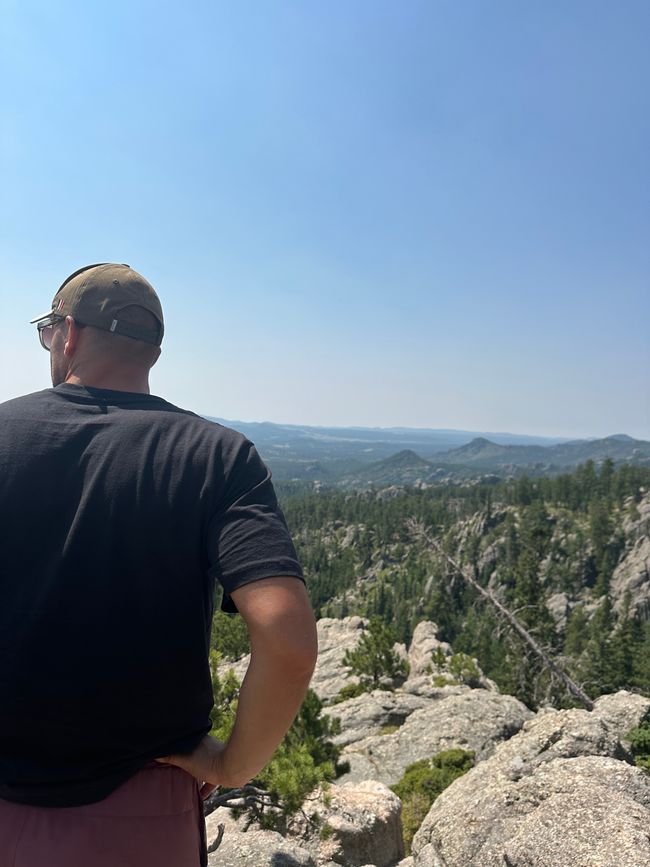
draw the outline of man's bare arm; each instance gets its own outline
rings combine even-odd
[[[294,719],[304,698],[316,662],[317,642],[314,616],[304,584],[295,578],[280,576],[248,583],[230,594],[248,628],[251,645],[251,660],[241,687],[234,729],[225,745],[207,735],[190,755],[170,756],[159,759],[182,767],[203,783],[234,787],[243,785],[255,776],[269,761]]]

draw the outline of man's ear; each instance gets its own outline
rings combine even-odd
[[[79,328],[71,316],[66,316],[65,323],[67,328],[67,332],[65,336],[64,351],[64,355],[67,357],[72,357],[77,350],[80,332]]]

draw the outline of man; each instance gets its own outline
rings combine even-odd
[[[0,709],[0,867],[197,867],[207,862],[201,799],[216,786],[244,785],[267,763],[300,708],[316,660],[315,624],[299,564],[267,470],[252,444],[238,433],[205,420],[150,394],[148,373],[159,356],[164,327],[160,301],[150,284],[127,265],[101,264],[80,269],[61,284],[48,313],[35,319],[42,346],[50,352],[52,388],[0,404]],[[251,661],[242,685],[234,731],[225,745],[209,737],[212,696],[208,655],[215,578],[223,585],[223,610],[240,611],[251,639]]]

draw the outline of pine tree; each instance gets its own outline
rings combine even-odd
[[[398,656],[394,649],[396,638],[395,631],[379,617],[371,617],[368,627],[363,633],[355,649],[346,651],[343,660],[343,664],[349,667],[353,673],[359,677],[362,684],[367,690],[378,688],[383,679],[388,679],[392,680],[405,677],[408,669],[407,663]]]
[[[611,662],[610,655],[611,641],[610,637],[613,623],[611,600],[606,596],[592,617],[589,628],[590,637],[585,649],[584,678],[587,689],[590,695],[595,696],[613,691],[614,687],[611,675]]]
[[[348,770],[350,765],[337,762],[343,747],[334,744],[333,739],[340,731],[340,720],[322,715],[323,703],[310,688],[294,722],[268,764],[248,786],[216,793],[208,799],[208,810],[222,804],[232,807],[237,815],[245,813],[249,820],[258,822],[265,828],[280,828],[285,818],[297,811],[307,795],[322,783],[330,782],[338,775]],[[213,722],[212,733],[221,740],[227,740],[234,723],[240,684],[230,671],[223,680],[213,673],[213,688],[215,695],[215,705],[211,717]],[[218,653],[212,652],[211,663],[216,667],[219,661]]]
[[[643,630],[640,622],[631,612],[630,608],[631,598],[628,590],[619,619],[610,641],[610,677],[614,687],[630,689],[637,686],[637,653],[643,643]]]

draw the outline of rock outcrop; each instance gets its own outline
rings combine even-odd
[[[363,618],[354,616],[341,619],[327,618],[320,619],[317,624],[319,649],[318,660],[311,683],[311,687],[323,701],[329,701],[335,697],[345,685],[359,681],[343,663],[343,658],[347,650],[353,650],[359,642],[366,624]]]
[[[613,788],[607,774],[606,760],[574,759],[571,764],[594,765],[589,776],[576,791],[568,780],[560,791],[555,791],[522,821],[513,837],[506,845],[504,855],[512,867],[555,867],[559,865],[580,865],[586,867],[648,867],[650,860],[648,833],[650,826],[650,810],[621,790]],[[572,766],[571,773],[578,771]]]
[[[344,865],[348,867],[394,867],[404,856],[401,821],[401,800],[389,789],[376,781],[366,781],[360,784],[330,785],[309,796],[298,813],[288,820],[286,833],[264,830],[254,825],[247,831],[245,819],[235,820],[227,808],[218,808],[206,818],[206,835],[209,849],[219,844],[210,857],[210,865],[223,865],[261,867],[337,867]],[[223,826],[223,835],[219,842],[219,825]]]
[[[616,693],[603,696],[596,700],[593,713],[601,719],[607,726],[621,741],[625,747],[629,747],[627,736],[630,730],[641,725],[650,714],[650,698],[623,690]]]
[[[413,711],[397,731],[387,734],[375,734],[351,743],[343,752],[341,759],[350,762],[350,771],[340,779],[347,781],[378,780],[388,785],[394,785],[399,781],[408,765],[419,760],[431,757],[441,751],[456,748],[474,751],[479,761],[492,754],[497,744],[515,734],[533,714],[515,698],[479,689],[472,690],[468,687],[454,687],[447,693],[445,689],[439,690],[439,697],[429,700],[425,706]]]
[[[277,832],[253,830],[245,832],[230,830],[224,836],[217,850],[208,856],[208,867],[316,867],[316,862],[307,850],[287,839]]]
[[[404,855],[401,821],[401,801],[389,788],[374,781],[366,781],[359,784],[330,785],[316,797],[308,799],[303,806],[303,811],[294,817],[288,828],[288,836],[312,853],[318,864],[331,863],[348,867],[361,867],[366,864],[375,867],[393,867]]]
[[[614,611],[620,615],[629,601],[631,614],[641,616],[646,620],[650,615],[650,495],[646,495],[637,505],[637,517],[633,519],[628,517],[624,523],[624,532],[628,542],[628,546],[614,571],[611,582],[611,593]]]
[[[322,713],[341,719],[341,733],[335,737],[351,770],[335,783],[307,799],[300,812],[288,820],[285,834],[250,827],[221,807],[205,821],[209,845],[217,840],[219,823],[225,826],[223,838],[208,862],[218,867],[456,867],[650,867],[650,775],[632,764],[627,734],[650,717],[650,698],[623,691],[597,699],[593,711],[543,709],[535,715],[513,696],[501,695],[495,685],[481,674],[471,680],[482,688],[454,683],[444,686],[440,676],[450,678],[449,663],[454,657],[451,647],[438,639],[435,623],[419,623],[409,648],[398,648],[411,665],[408,679],[397,690],[376,690],[324,708]],[[414,839],[412,856],[403,857],[400,801],[388,787],[398,783],[408,765],[454,747],[475,752],[477,765],[438,796]],[[312,686],[324,702],[331,701],[345,685],[356,680],[343,664],[344,653],[356,646],[367,623],[360,617],[325,619],[318,622],[320,654]],[[639,551],[644,559],[646,540],[640,534],[618,567],[619,590],[634,577]],[[550,606],[556,622],[564,622],[570,601],[558,593]],[[249,657],[227,667],[243,677]],[[650,499],[636,519],[638,526],[650,516]]]
[[[571,611],[571,602],[567,594],[563,592],[558,592],[550,595],[546,602],[546,606],[554,621],[556,628],[560,631],[564,631],[566,627],[568,618]]]
[[[413,842],[415,867],[551,867],[578,865],[582,867],[650,867],[650,777],[632,764],[616,733],[598,714],[580,710],[540,712],[515,736],[497,748],[494,755],[457,780],[437,798]]]
[[[415,628],[408,652],[409,672],[409,679],[432,673],[432,655],[438,651],[446,657],[450,657],[453,651],[449,643],[440,641],[437,637],[438,626],[430,621],[422,621]]]
[[[409,674],[407,680],[401,686],[402,691],[424,696],[436,697],[436,689],[441,679],[455,684],[456,678],[449,668],[454,656],[451,646],[437,637],[438,629],[437,625],[430,621],[422,621],[415,628],[406,658],[409,664]],[[497,685],[483,674],[475,659],[476,681],[472,685],[499,693]]]
[[[366,738],[374,734],[379,734],[382,729],[401,726],[413,712],[430,704],[430,698],[405,693],[382,690],[376,690],[342,702],[326,707],[323,712],[327,716],[339,718],[341,723],[341,733],[333,739],[339,745],[346,746]],[[437,690],[442,694],[444,690]]]

